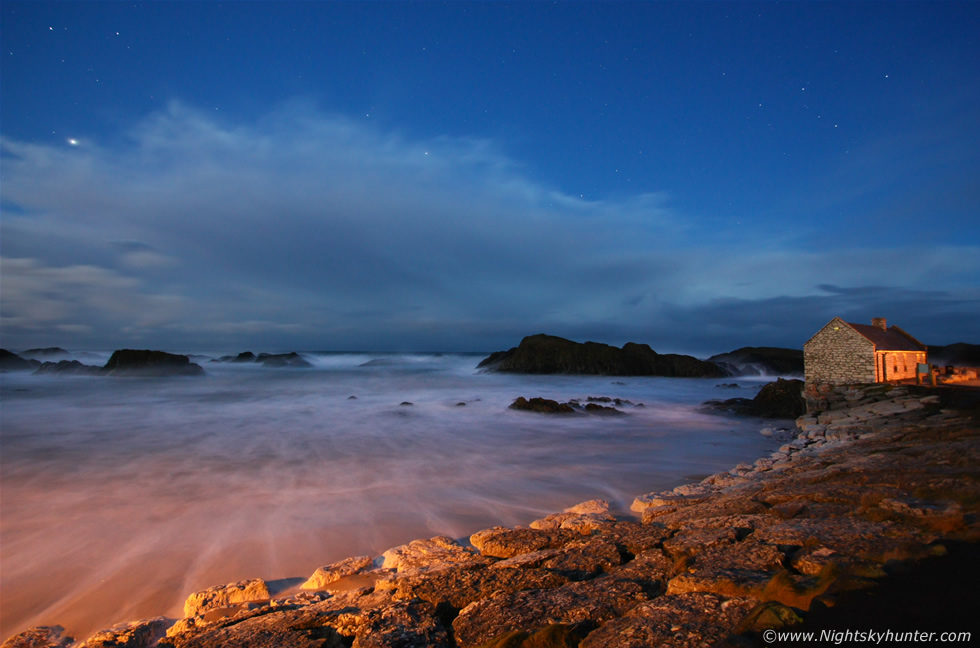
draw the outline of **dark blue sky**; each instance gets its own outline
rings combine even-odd
[[[15,2],[3,3],[0,108],[2,204],[1,345],[15,349],[52,344],[75,348],[145,345],[178,350],[246,348],[491,350],[513,345],[525,334],[541,332],[614,343],[645,341],[658,350],[708,354],[746,345],[799,346],[835,314],[860,323],[880,314],[933,345],[980,337],[980,2],[615,3]]]

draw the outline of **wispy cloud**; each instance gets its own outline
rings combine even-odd
[[[589,201],[543,184],[490,140],[442,137],[422,140],[382,131],[296,103],[247,125],[221,122],[176,102],[164,112],[148,117],[116,140],[61,148],[3,139],[4,201],[13,207],[3,216],[3,338],[8,347],[73,334],[91,344],[113,345],[136,338],[170,346],[243,346],[263,341],[319,348],[360,346],[491,347],[540,330],[572,335],[591,331],[676,346],[690,341],[677,327],[709,312],[730,340],[744,323],[719,324],[746,303],[773,306],[772,299],[821,299],[842,304],[850,295],[819,290],[818,286],[909,285],[908,304],[936,290],[959,300],[980,272],[976,248],[948,248],[922,253],[912,248],[865,250],[858,244],[825,252],[771,248],[765,241],[716,233],[695,215],[676,213],[665,193]],[[757,320],[773,319],[763,310]]]

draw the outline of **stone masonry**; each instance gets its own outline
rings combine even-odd
[[[806,381],[819,384],[876,383],[875,358],[875,348],[873,343],[856,331],[839,317],[835,317],[808,341],[804,345],[804,357]]]

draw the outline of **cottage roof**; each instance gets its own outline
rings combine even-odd
[[[887,329],[882,329],[875,326],[847,322],[848,325],[875,345],[877,351],[925,351],[926,347],[913,337],[898,327],[893,325]]]

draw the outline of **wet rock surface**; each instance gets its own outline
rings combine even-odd
[[[922,394],[899,386],[888,391],[888,398],[854,398],[855,406],[798,418],[799,434],[768,457],[669,491],[638,496],[632,506],[642,521],[615,518],[604,501],[595,500],[533,522],[529,528],[496,527],[474,533],[468,542],[442,537],[418,540],[385,552],[383,564],[362,556],[319,568],[303,592],[274,599],[259,579],[202,591],[188,598],[187,617],[171,624],[161,640],[164,621],[150,620],[96,634],[85,646],[137,646],[146,641],[170,648],[233,646],[428,646],[454,648],[535,645],[598,647],[757,645],[762,630],[805,623],[836,599],[877,588],[896,565],[913,565],[944,553],[946,544],[980,541],[980,433],[976,394],[953,398],[943,391]],[[56,629],[39,627],[8,639],[4,647],[66,645]],[[959,616],[965,627],[946,630],[969,630],[973,619]],[[954,400],[967,408],[949,407]]]

